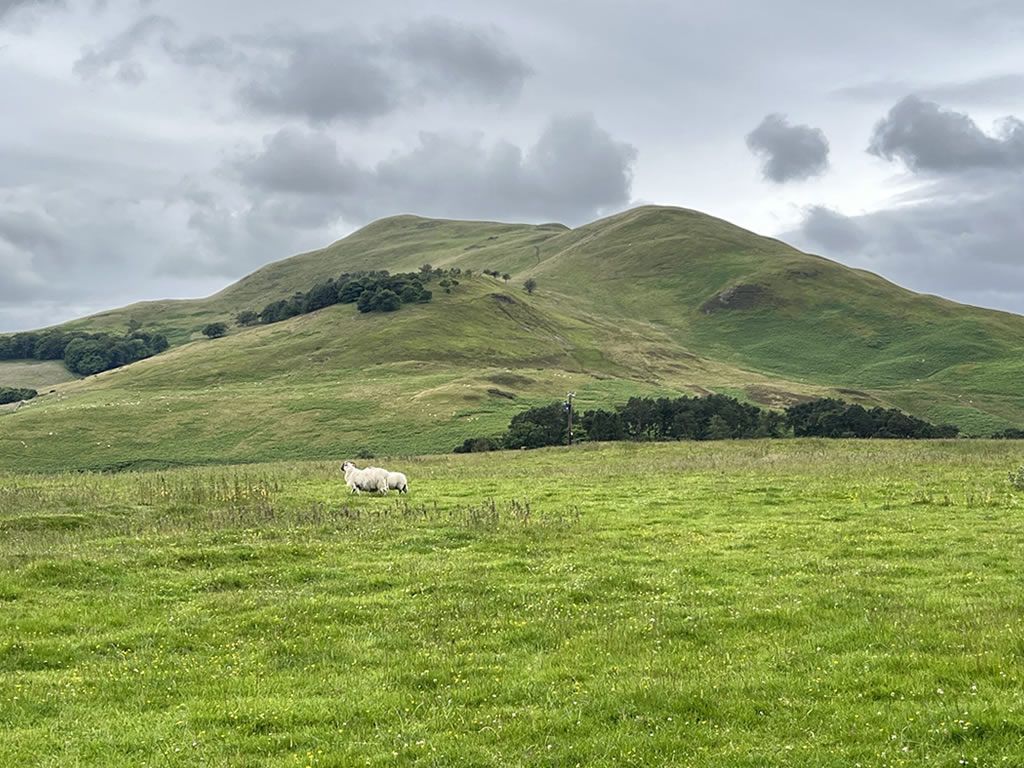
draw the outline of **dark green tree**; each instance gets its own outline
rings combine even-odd
[[[214,322],[206,325],[202,328],[202,333],[210,339],[224,337],[228,331],[228,325],[223,322]]]
[[[537,287],[537,281],[533,278],[529,278],[524,282],[523,286],[527,293],[532,295]]]
[[[259,314],[252,310],[243,310],[236,315],[235,321],[237,325],[243,327],[255,325],[259,323]]]

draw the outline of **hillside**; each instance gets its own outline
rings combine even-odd
[[[339,457],[363,448],[379,453],[444,452],[469,435],[495,433],[521,408],[577,390],[581,407],[619,402],[632,394],[719,391],[770,406],[823,394],[900,407],[930,420],[952,422],[975,434],[1024,423],[1024,406],[1015,389],[1024,372],[1024,318],[915,294],[865,272],[850,269],[694,211],[645,206],[572,230],[554,224],[538,226],[393,217],[379,221],[323,249],[273,263],[207,299],[142,303],[76,321],[69,326],[122,331],[132,322],[169,334],[175,349],[116,371],[57,386],[56,391],[2,418],[0,466],[50,469],[155,463],[249,461],[286,457]],[[325,278],[360,269],[414,270],[424,263],[477,271],[449,296],[435,289],[435,301],[389,314],[360,315],[352,305],[339,305],[273,325],[235,330],[223,340],[196,339],[201,325],[284,298]],[[511,284],[478,274],[484,268],[513,274]],[[531,297],[518,287],[533,276],[541,288]]]

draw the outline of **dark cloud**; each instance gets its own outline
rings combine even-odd
[[[73,66],[73,71],[84,79],[90,79],[100,75],[109,74],[126,83],[139,83],[145,79],[145,71],[143,65],[136,57],[137,51],[156,37],[166,37],[176,31],[176,24],[165,16],[149,15],[137,21],[115,37],[98,46],[87,48]]]
[[[299,211],[314,226],[325,222],[305,212],[310,197],[324,204],[317,212],[355,224],[382,216],[405,212],[451,217],[516,219],[531,221],[561,220],[572,224],[585,222],[606,211],[621,208],[629,203],[636,148],[612,138],[591,116],[573,116],[551,120],[535,144],[526,150],[503,140],[488,146],[479,135],[470,137],[422,132],[417,146],[407,152],[393,155],[373,166],[363,166],[340,156],[334,139],[321,131],[302,132],[286,129],[267,139],[261,152],[236,159],[231,168],[254,193],[258,208],[285,219],[290,211]],[[293,204],[297,197],[304,199],[303,204]]]
[[[1018,167],[1024,165],[1024,123],[1013,117],[1004,118],[998,125],[996,135],[985,134],[968,115],[943,108],[937,104],[913,95],[900,100],[875,127],[868,152],[884,159],[903,161],[910,170],[948,172],[976,168],[995,168]]]
[[[781,114],[769,114],[745,139],[751,151],[762,158],[762,174],[765,179],[778,183],[805,179],[825,173],[829,166],[829,144],[822,130],[803,125],[793,125]]]

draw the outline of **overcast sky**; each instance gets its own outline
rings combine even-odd
[[[577,224],[645,202],[691,207],[884,276],[907,287],[981,305],[1024,312],[1024,122],[1024,3],[1008,0],[830,0],[583,2],[452,0],[435,3],[314,0],[0,0],[0,330],[32,328],[141,299],[205,296],[269,261],[330,243],[375,218],[405,212],[433,216]]]

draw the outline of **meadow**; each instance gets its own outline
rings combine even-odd
[[[1024,463],[1024,448],[1012,442],[785,441],[591,445],[526,452],[380,460],[410,475],[408,497],[348,497],[335,461],[267,464],[112,474],[0,475],[0,765],[73,766],[766,766],[1017,766],[1024,764],[1024,494],[1010,485],[1006,474]]]

